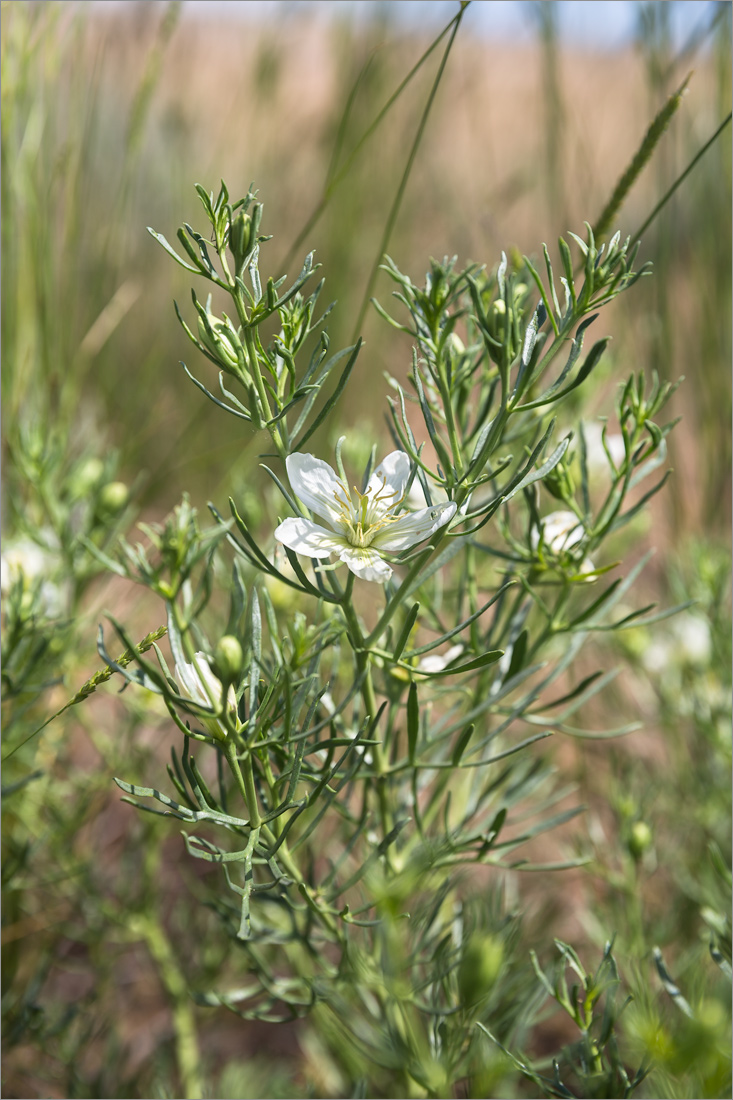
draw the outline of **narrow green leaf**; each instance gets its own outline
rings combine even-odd
[[[561,236],[558,240],[558,245],[565,276],[564,282],[574,310],[577,306],[577,299],[575,290],[573,270],[573,263],[571,253],[567,243]]]
[[[180,360],[180,364],[192,382],[204,393],[206,397],[221,409],[235,416],[248,422],[252,422],[252,418],[248,412],[241,412],[221,401],[206,388],[190,371],[184,362]]]
[[[411,765],[414,765],[416,757],[416,749],[419,731],[420,714],[417,687],[417,684],[413,681],[410,685],[407,704],[407,727],[408,749],[408,758]]]
[[[292,451],[298,451],[322,424],[338,401],[347,383],[355,364],[363,341],[360,337],[356,343],[333,393],[329,398],[311,425],[292,446]]]
[[[607,588],[582,612],[570,622],[569,627],[574,628],[585,622],[610,599],[617,588],[622,583],[620,578],[616,580]]]
[[[566,436],[558,446],[549,458],[539,468],[532,470],[511,488],[510,492],[502,496],[502,502],[507,502],[521,490],[542,479],[557,466],[562,459],[570,443],[570,436]]]
[[[559,329],[556,318],[549,301],[541,278],[531,261],[525,256],[523,256],[524,263],[535,283],[541,296],[546,311],[554,331],[555,336],[559,336]],[[551,283],[554,302],[557,306],[557,301],[554,288],[554,283]],[[545,248],[545,254],[549,269],[549,261],[546,246],[542,246]],[[560,312],[558,305],[557,313],[559,316]]]
[[[523,666],[526,655],[528,638],[528,630],[524,628],[519,635],[513,645],[510,664],[504,679],[506,681],[510,680],[520,671]]]
[[[262,629],[260,607],[256,589],[253,587],[251,592],[248,637],[251,655],[249,673],[249,694],[248,715],[251,719],[257,709],[258,699],[258,687],[261,665],[261,653]]]
[[[275,483],[286,501],[296,516],[303,517],[303,512],[294,499],[275,473],[267,466],[261,462],[261,466]]]
[[[516,584],[515,580],[511,579],[495,592],[491,599],[474,613],[455,627],[424,645],[410,650],[406,659],[410,659],[431,651],[460,633],[468,626],[479,618],[490,607],[505,594],[508,589]]]
[[[393,659],[396,663],[402,654],[416,620],[420,607],[420,602],[415,602],[409,611],[402,629],[395,645],[393,653]]]
[[[680,1010],[690,1018],[695,1018],[689,1004],[667,970],[662,954],[659,948],[655,946],[653,949],[653,956],[655,964],[660,980],[666,991]]]
[[[497,650],[487,652],[476,658],[459,666],[449,666],[448,668],[435,672],[429,672],[421,671],[420,675],[429,678],[434,678],[474,671],[481,669],[499,660],[504,654],[504,650]]]
[[[147,230],[151,235],[179,265],[188,271],[197,275],[202,273],[201,265],[193,266],[185,262],[172,247],[164,236],[148,226]]]
[[[452,753],[451,762],[453,766],[457,766],[460,762],[464,752],[475,730],[475,723],[470,723],[461,733],[457,740]]]

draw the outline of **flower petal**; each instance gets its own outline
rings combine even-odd
[[[286,457],[286,467],[290,483],[295,493],[310,511],[324,519],[337,531],[344,530],[345,524],[342,507],[338,503],[337,498],[345,499],[351,502],[350,494],[332,468],[325,462],[310,454],[294,453]]]
[[[568,510],[551,513],[541,518],[542,541],[551,553],[559,554],[572,548],[581,542],[585,534],[583,525],[576,515]],[[540,531],[534,527],[531,536],[532,549],[537,549],[540,539]]]
[[[343,538],[323,528],[309,520],[291,517],[279,524],[274,533],[276,539],[295,552],[317,558],[329,557],[331,553],[340,551],[346,543]]]
[[[371,523],[385,515],[399,504],[403,498],[411,467],[410,459],[404,451],[394,451],[386,456],[370,477],[366,492],[371,500],[367,514],[367,522]]]
[[[461,643],[451,647],[442,654],[430,654],[420,659],[417,666],[419,671],[423,672],[432,673],[441,672],[464,652],[464,647]]]
[[[401,516],[392,523],[386,526],[375,535],[372,545],[380,551],[397,552],[404,550],[419,542],[449,522],[456,513],[456,502],[448,503],[427,508]]]
[[[182,661],[176,663],[175,674],[191,700],[201,706],[212,709],[218,707],[221,699],[222,685],[211,669],[207,656],[202,652],[196,652],[193,663]],[[201,715],[199,719],[212,735],[220,739],[227,736],[226,726],[218,719]],[[228,710],[236,717],[237,703],[234,687],[230,684],[226,701]]]
[[[339,551],[339,557],[358,578],[379,583],[385,583],[392,574],[392,569],[389,564],[382,559],[376,551],[370,548],[362,548],[346,545]]]

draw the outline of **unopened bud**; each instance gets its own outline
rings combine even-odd
[[[503,334],[506,317],[506,304],[503,298],[497,298],[491,305],[488,312],[488,318],[492,332],[498,339],[499,333]]]
[[[464,354],[465,350],[465,346],[462,340],[455,332],[451,332],[446,342],[448,347],[458,356]]]
[[[222,683],[229,684],[238,682],[242,672],[244,661],[242,647],[237,638],[231,635],[225,635],[218,641],[214,655],[214,671]]]
[[[231,224],[229,238],[229,246],[235,261],[237,274],[240,274],[250,249],[252,222],[251,215],[240,212],[234,219]]]
[[[490,993],[496,982],[504,962],[504,949],[502,941],[497,936],[476,933],[470,937],[464,949],[457,976],[459,992],[463,1003],[468,1006],[480,1001]]]
[[[556,499],[568,503],[574,499],[575,485],[569,466],[562,461],[545,477],[544,484],[549,493]]]
[[[114,515],[122,511],[129,501],[129,490],[125,483],[120,481],[113,481],[104,485],[99,495],[98,502],[98,512],[110,515]]]
[[[511,362],[517,352],[513,335],[514,311],[511,306],[508,311],[504,298],[497,298],[488,309],[487,317],[489,334],[503,348],[497,348],[490,344],[489,349],[491,357],[497,363],[503,360],[506,355]]]
[[[221,366],[228,373],[239,375],[239,361],[238,350],[241,350],[241,342],[237,333],[227,321],[221,320],[212,314],[207,314],[209,327],[208,329],[202,317],[198,316],[198,330],[200,342],[209,353]]]
[[[651,846],[653,839],[652,833],[650,827],[643,821],[637,821],[631,827],[627,843],[628,849],[633,858],[637,863],[641,860],[644,854]]]
[[[97,485],[104,475],[104,464],[98,457],[89,457],[80,464],[74,472],[71,483],[71,488],[75,496],[80,498],[85,496]]]

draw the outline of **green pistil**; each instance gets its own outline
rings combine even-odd
[[[346,529],[349,543],[357,548],[364,549],[370,546],[376,534],[385,527],[394,522],[398,517],[393,514],[396,509],[403,501],[404,495],[392,503],[387,504],[387,513],[370,524],[369,519],[370,507],[394,498],[395,493],[385,493],[386,481],[383,481],[381,489],[372,498],[369,492],[362,493],[354,486],[357,502],[356,506],[350,492],[342,485],[342,493],[334,492],[334,496],[343,524]]]

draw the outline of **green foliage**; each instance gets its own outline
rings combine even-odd
[[[540,834],[573,818],[581,807],[559,810],[552,770],[531,748],[555,729],[585,735],[566,721],[607,679],[599,670],[554,701],[547,695],[594,630],[623,629],[642,614],[610,615],[640,570],[597,594],[587,587],[613,565],[596,567],[586,556],[641,510],[663,481],[625,508],[626,495],[663,463],[670,424],[655,423],[672,387],[631,376],[616,403],[624,456],[615,461],[603,434],[609,486],[596,504],[584,440],[576,489],[569,436],[553,440],[558,405],[589,378],[607,343],[599,340],[581,363],[584,333],[600,308],[637,281],[632,252],[615,236],[605,254],[575,236],[584,280],[579,284],[569,247],[560,240],[565,298],[561,308],[546,248],[547,287],[528,260],[516,274],[504,258],[493,274],[434,263],[422,288],[390,266],[410,322],[393,322],[414,340],[412,394],[393,381],[392,429],[429,509],[439,493],[452,509],[425,547],[396,555],[405,575],[387,582],[382,611],[358,609],[353,573],[344,586],[320,559],[307,566],[287,547],[291,576],[278,567],[232,503],[233,520],[202,532],[187,501],[161,526],[146,528],[152,551],[122,543],[115,571],[150,587],[165,604],[173,668],[155,645],[156,662],[143,657],[120,624],[112,622],[135,667],[116,665],[100,640],[101,657],[129,683],[159,695],[185,740],[168,773],[176,794],[116,779],[132,804],[197,827],[182,834],[190,857],[220,865],[228,891],[215,902],[224,932],[246,947],[250,960],[248,985],[200,994],[199,1003],[225,1005],[245,1019],[287,1020],[327,1005],[353,1043],[371,1063],[436,1097],[469,1073],[476,1007],[501,996],[504,951],[500,931],[479,923],[473,936],[449,950],[455,913],[468,903],[459,868],[558,869],[584,863],[585,857],[540,865],[513,853]],[[225,350],[209,321],[198,350],[238,378],[283,459],[305,438],[287,427],[288,396],[263,379],[263,365],[277,383],[276,364],[257,336],[258,327],[279,308],[291,379],[297,378],[298,326],[277,298],[277,283],[264,307],[257,265],[252,265],[249,286],[227,274],[241,328],[229,327]],[[582,1030],[581,1045],[565,1057],[588,1095],[629,1096],[646,1076],[643,1068],[630,1078],[617,1051],[615,1001],[606,990],[620,981],[609,947],[597,975],[587,975],[573,949],[562,944],[565,959],[582,980],[583,1000],[536,969],[541,983]],[[201,620],[214,592],[214,560],[225,545],[235,552],[226,633],[209,643]],[[314,604],[313,625],[288,640],[259,575],[295,589],[303,607]],[[224,184],[217,200],[198,189],[211,223],[222,269],[238,209],[250,210],[254,194],[230,206]],[[512,1055],[515,1066],[549,1095],[573,1095],[557,1074],[551,1080]],[[217,756],[218,791],[205,778],[207,767],[190,750],[191,739],[210,746]],[[187,227],[178,239],[198,241],[198,272],[221,285],[202,239]],[[411,402],[423,420],[437,464],[419,447],[406,409]],[[324,828],[336,857],[319,870],[315,856]],[[359,1057],[338,1067],[354,1088],[365,1070]],[[542,484],[569,511],[543,515]],[[491,589],[495,557],[502,561],[502,584],[486,602],[478,594]],[[492,519],[504,548],[477,539]],[[308,368],[314,400],[326,380]],[[274,473],[289,508],[305,513]],[[594,1032],[594,1005],[604,997],[605,1015]],[[532,310],[527,289],[534,281],[541,297]],[[228,808],[237,793],[244,803],[243,817]],[[568,343],[571,351],[559,370],[554,362]],[[373,457],[362,477],[365,502]],[[335,462],[346,486],[339,445]]]
[[[658,276],[642,281],[635,237],[567,234],[570,179],[559,50],[551,9],[540,11],[547,97],[541,137],[547,172],[530,172],[563,238],[525,259],[510,245],[495,269],[433,261],[423,284],[405,274],[437,239],[464,239],[442,147],[439,181],[430,168],[429,122],[440,133],[440,88],[467,3],[404,77],[374,36],[363,46],[341,29],[342,100],[329,122],[336,138],[328,170],[301,179],[292,149],[269,147],[286,53],[265,41],[252,67],[257,112],[240,120],[248,162],[232,171],[231,148],[205,157],[246,182],[252,171],[279,205],[275,245],[262,233],[263,207],[252,187],[241,200],[198,186],[205,227],[184,221],[175,248],[150,231],[177,264],[165,278],[195,279],[190,306],[176,310],[186,340],[197,348],[190,402],[176,387],[155,278],[139,225],[179,223],[178,168],[199,140],[152,105],[180,5],[164,6],[124,103],[105,99],[102,63],[89,77],[85,15],[64,22],[62,5],[5,6],[3,32],[3,297],[5,496],[3,563],[3,1020],[8,1089],[35,1095],[729,1096],[730,869],[728,554],[683,543],[679,574],[644,572],[637,549],[675,440],[679,364],[704,360],[706,378],[683,389],[702,440],[729,398],[720,318],[730,307],[716,149],[691,128],[676,185],[664,150],[682,125],[690,95],[657,151],[659,212],[697,189],[679,224],[692,219],[685,273],[708,312],[704,326],[687,325],[694,357],[675,348],[672,235],[649,236]],[[337,438],[336,418],[357,424],[336,446],[335,467],[363,503],[381,449],[371,428],[377,362],[387,369],[392,441],[409,460],[410,475],[391,522],[427,508],[451,519],[403,550],[378,554],[393,570],[383,589],[274,540],[278,512],[310,521],[283,460]],[[651,134],[605,211],[622,201],[679,100],[662,32],[647,19]],[[374,253],[397,290],[394,309],[376,303],[366,356],[356,336],[334,354],[327,332],[348,332],[374,287]],[[283,276],[319,218],[329,274],[343,307],[323,312],[312,251],[295,278]],[[551,966],[552,902],[573,903],[576,882],[593,883],[597,897],[577,900],[582,932],[559,931],[560,964]],[[666,758],[652,763],[629,742],[594,743],[643,725],[664,729]],[[708,463],[697,474],[718,514],[723,462]],[[190,492],[163,522],[154,520],[181,492],[170,462],[188,461]],[[407,97],[442,42],[442,60],[416,109]],[[590,327],[613,301],[618,351]],[[126,1044],[131,1020],[157,1050],[142,1063]],[[214,521],[201,522],[201,486],[222,480],[209,507]],[[270,452],[261,481],[247,448],[262,441]],[[471,250],[483,253],[483,224],[467,215]],[[144,499],[156,505],[134,537],[129,526]],[[579,747],[553,758],[547,747],[563,733]],[[228,451],[218,466],[201,443],[212,435]],[[114,608],[97,637],[101,666],[90,650],[103,605]],[[118,705],[99,688],[110,680],[125,691]],[[291,221],[316,201],[305,230]],[[430,240],[410,238],[412,225],[429,226]],[[613,402],[603,387],[625,374]],[[106,442],[115,423],[122,459]],[[379,132],[378,156],[359,160]]]

